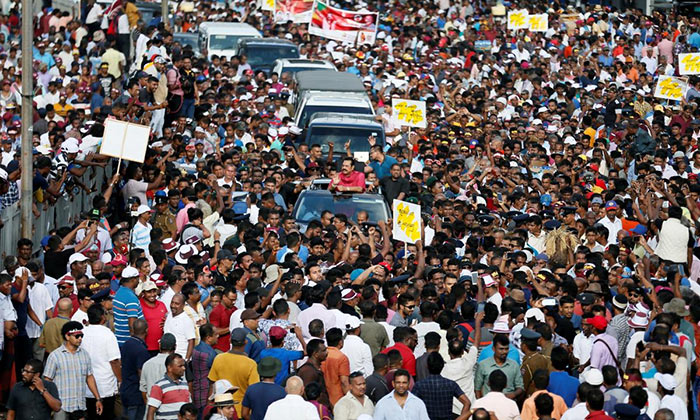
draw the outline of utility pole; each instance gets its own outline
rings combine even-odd
[[[33,220],[32,207],[32,189],[33,169],[32,152],[33,144],[32,140],[33,132],[33,72],[32,68],[33,54],[33,17],[32,0],[22,0],[22,8],[21,13],[22,21],[21,25],[22,71],[21,131],[21,200],[20,204],[21,212],[21,233],[24,238],[32,238],[32,224]]]
[[[166,30],[172,31],[172,28],[170,28],[169,15],[169,11],[168,0],[161,0],[161,9],[162,21]]]

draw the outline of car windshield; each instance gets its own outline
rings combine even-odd
[[[382,134],[379,130],[373,130],[366,128],[340,127],[326,127],[312,126],[310,134],[307,138],[308,145],[320,144],[322,149],[322,154],[328,154],[328,142],[334,142],[334,153],[345,153],[344,145],[350,139],[350,149],[351,153],[362,152],[368,153],[370,149],[369,137],[374,136],[377,140],[377,144],[384,145],[384,138]]]
[[[330,70],[326,67],[295,67],[289,66],[282,69],[282,73],[288,73],[291,75],[289,76],[294,76],[297,72],[304,71],[311,71],[326,70]]]
[[[277,59],[284,58],[299,58],[299,53],[296,47],[285,46],[261,45],[250,45],[245,53],[249,64],[253,67],[273,64],[272,63]]]
[[[179,42],[183,47],[186,46],[190,46],[195,51],[199,50],[198,49],[198,39],[196,36],[182,35],[177,35],[177,34],[173,36],[174,40],[175,41]]]
[[[242,37],[233,35],[211,35],[209,42],[209,50],[235,50],[237,47],[238,40]]]
[[[313,220],[319,220],[323,211],[328,210],[335,214],[344,214],[350,219],[357,222],[357,213],[361,211],[367,211],[369,222],[387,221],[389,216],[386,205],[381,196],[355,195],[344,195],[336,196],[329,194],[311,194],[300,197],[294,216],[298,222],[307,223]]]
[[[325,106],[317,105],[319,106],[306,105],[303,110],[300,118],[299,125],[301,127],[306,127],[311,116],[315,113],[321,112],[338,113],[344,113],[368,115],[372,115],[372,110],[368,107],[364,108],[360,107],[336,106]]]

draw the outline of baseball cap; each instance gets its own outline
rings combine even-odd
[[[269,331],[269,334],[270,338],[280,339],[284,338],[287,334],[287,332],[284,328],[277,326],[272,326]]]
[[[256,319],[259,319],[261,316],[256,310],[252,309],[247,309],[242,312],[241,317],[240,316],[241,321]]]
[[[604,316],[598,315],[589,319],[588,322],[590,325],[599,330],[606,330],[608,323]]]
[[[619,207],[617,203],[615,201],[611,200],[606,203],[605,206],[606,211],[609,210],[617,210]]]
[[[126,267],[122,272],[121,277],[124,278],[131,278],[138,277],[139,273],[137,269],[133,267]]]
[[[654,376],[660,386],[667,390],[671,391],[675,389],[678,385],[676,379],[670,374],[663,374],[657,372]]]
[[[151,208],[148,205],[142,204],[138,207],[137,211],[137,215],[139,216],[143,214],[148,212],[152,212]]]
[[[76,262],[82,262],[88,260],[86,256],[81,253],[73,253],[69,258],[69,266]]]

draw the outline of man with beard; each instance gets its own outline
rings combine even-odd
[[[8,411],[7,419],[23,420],[43,418],[50,418],[52,412],[58,412],[61,408],[57,387],[53,382],[42,379],[41,376],[43,366],[40,360],[33,359],[28,361],[22,370],[22,380],[14,385],[10,393],[7,405]]]
[[[408,390],[410,379],[410,373],[404,369],[400,369],[395,372],[393,381],[392,382],[394,390],[377,402],[374,413],[374,420],[395,420],[407,418],[409,413],[412,419],[428,420],[429,418],[426,407],[423,401]]]

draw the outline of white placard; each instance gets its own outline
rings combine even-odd
[[[107,119],[105,122],[105,128],[100,153],[104,155],[140,163],[144,162],[146,152],[150,135],[150,127],[148,126],[121,121],[114,119]]]
[[[420,205],[398,200],[393,200],[393,239],[403,242],[415,244],[421,237],[421,207]]]

